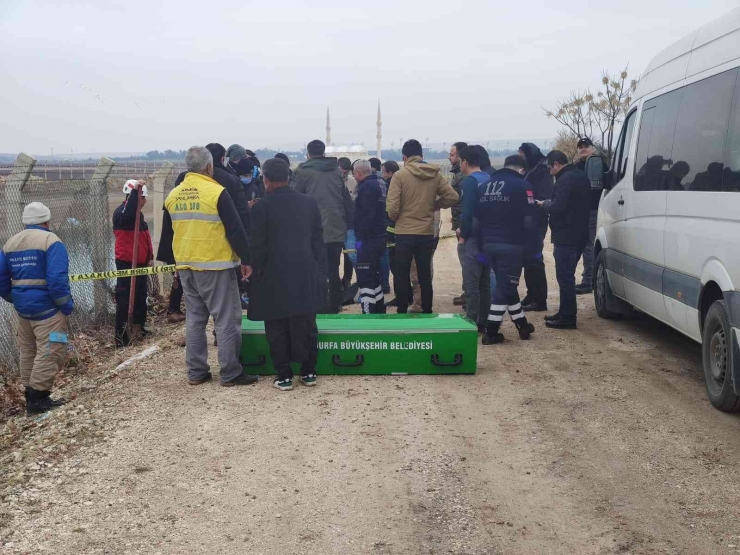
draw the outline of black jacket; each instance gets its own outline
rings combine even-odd
[[[377,237],[382,237],[386,235],[386,196],[384,192],[384,185],[377,175],[371,174],[364,179],[358,184],[354,210],[354,228],[356,239],[361,241]]]
[[[598,210],[603,189],[591,189],[591,202],[590,206],[592,211]],[[577,169],[585,173],[586,161],[577,161],[574,165]],[[606,174],[608,169],[604,163],[604,173]]]
[[[553,194],[553,181],[546,164],[546,159],[537,146],[532,143],[524,143],[520,146],[520,150],[525,154],[526,167],[525,180],[530,183],[535,200],[545,201],[551,199]],[[548,225],[548,218],[546,213],[540,212],[538,221],[534,222],[537,227],[546,230]]]
[[[589,220],[591,197],[591,187],[590,182],[586,175],[572,165],[567,165],[557,175],[552,200],[546,200],[542,206],[550,216],[550,223],[552,243],[582,248],[589,242]]]
[[[316,314],[324,307],[318,274],[318,263],[325,247],[318,203],[308,195],[300,194],[287,187],[283,187],[272,192],[254,206],[252,210],[251,249],[252,276],[248,318],[255,321],[284,319],[296,316]]]
[[[214,170],[213,179],[223,186],[227,191],[233,202],[239,215],[246,234],[248,234],[250,229],[250,222],[249,209],[245,192],[244,187],[239,178],[235,175],[231,169],[227,169],[219,162],[214,162]]]

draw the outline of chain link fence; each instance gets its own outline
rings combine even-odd
[[[95,166],[76,164],[60,166],[36,165],[32,158],[21,154],[13,167],[0,167],[0,248],[11,237],[23,229],[22,214],[24,205],[36,201],[44,203],[51,211],[50,229],[65,243],[69,254],[69,273],[74,274],[115,270],[112,219],[113,210],[124,200],[123,185],[127,179],[145,179],[153,202],[145,207],[145,217],[155,237],[155,219],[153,210],[161,205],[174,184],[177,168],[167,162],[156,166],[151,163],[129,163],[118,165],[104,158]],[[70,283],[75,306],[70,322],[72,329],[77,332],[98,328],[112,322],[115,311],[114,293],[116,280],[90,280]],[[16,316],[12,305],[0,301],[0,321],[5,322],[0,328],[0,366],[17,370],[18,352],[16,337]],[[168,292],[172,276],[168,276],[163,289],[156,277],[151,284],[152,293]]]

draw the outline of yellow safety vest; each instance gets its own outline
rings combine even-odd
[[[173,252],[178,270],[186,269],[198,271],[231,269],[239,265],[239,259],[225,236],[225,228],[218,213],[218,200],[221,193],[226,194],[223,187],[211,178],[200,174],[189,172],[181,184],[171,191],[165,202],[165,207],[171,216],[174,234],[173,245]]]

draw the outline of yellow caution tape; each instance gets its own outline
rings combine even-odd
[[[149,275],[175,272],[175,265],[167,265],[165,266],[147,266],[134,269],[113,271],[76,274],[70,276],[70,281],[74,282],[78,281],[97,280]]]

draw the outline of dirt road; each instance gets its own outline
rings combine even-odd
[[[705,398],[701,375],[699,346],[648,318],[624,322],[604,322],[595,315],[592,299],[579,297],[579,331],[547,331],[537,316],[533,341],[520,342],[510,321],[505,324],[506,344],[480,348],[478,374],[466,377],[324,377],[317,388],[280,393],[266,380],[251,388],[190,387],[186,384],[182,349],[175,345],[181,329],[166,330],[160,355],[85,387],[74,405],[29,428],[30,439],[1,460],[6,471],[0,515],[0,543],[4,553],[109,554],[593,554],[707,554],[740,553],[740,446],[740,418],[715,411]],[[449,313],[461,279],[453,240],[443,241],[435,259],[435,310]],[[557,303],[552,257],[548,255],[552,307]],[[102,362],[102,368],[115,367],[115,360]]]

